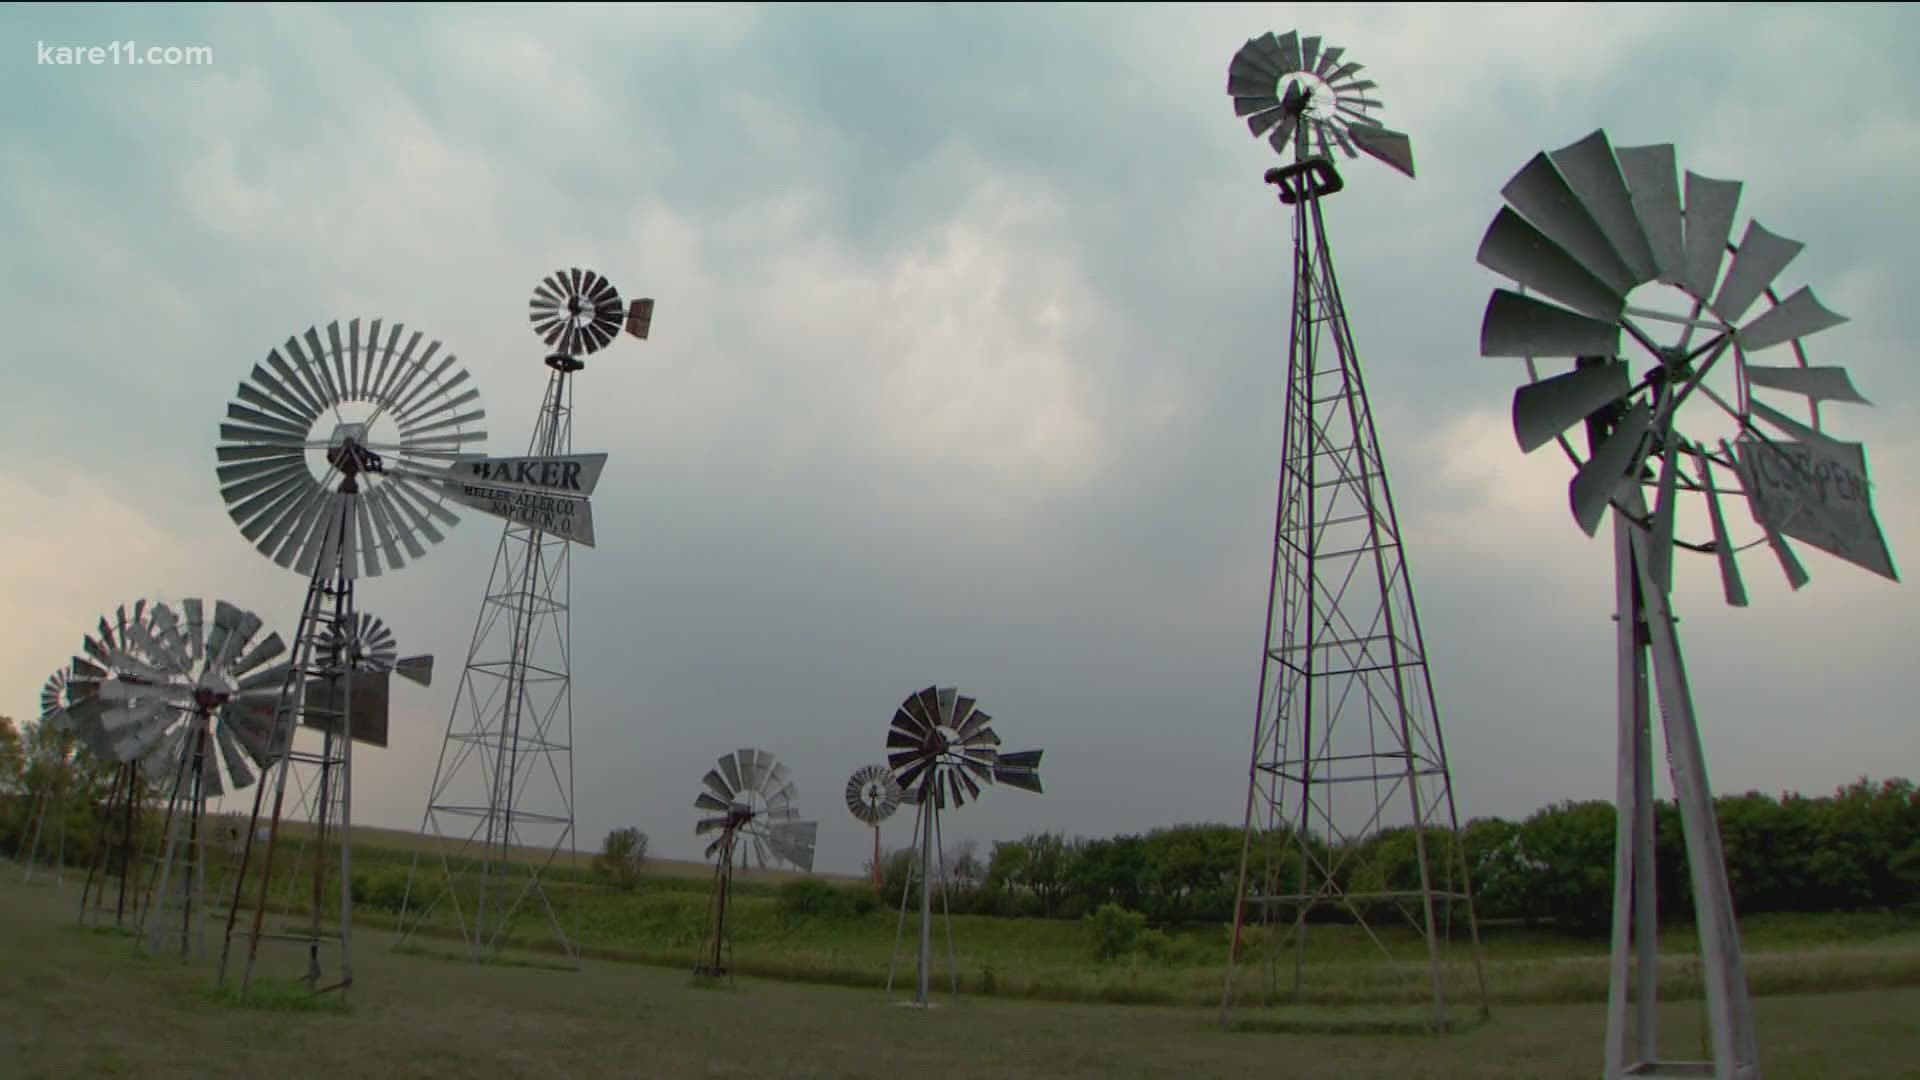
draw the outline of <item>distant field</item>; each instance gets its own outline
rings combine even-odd
[[[21,885],[18,866],[0,865],[0,1073],[13,1080],[109,1076],[225,1079],[270,1076],[706,1077],[969,1078],[1224,1077],[1286,1073],[1347,1078],[1590,1078],[1598,1072],[1605,1010],[1593,1005],[1501,1006],[1486,1023],[1450,1036],[1219,1033],[1213,1009],[1041,1004],[970,995],[929,1015],[893,1006],[879,990],[808,986],[741,978],[734,989],[694,989],[684,972],[590,961],[577,973],[474,964],[395,954],[373,933],[356,950],[356,981],[349,1013],[241,1010],[212,998],[212,960],[194,963],[136,958],[126,937],[71,928],[76,886]],[[1768,1080],[1845,1080],[1910,1075],[1920,1054],[1920,989],[1762,997],[1754,1005]],[[1675,1001],[1662,1007],[1662,1050],[1673,1056],[1698,1056],[1702,1042],[1699,1002]],[[262,961],[268,978],[298,974],[295,958]],[[1247,1020],[1285,1020],[1294,1010],[1239,1013]]]
[[[441,839],[408,830],[355,825],[353,830],[356,858],[363,849],[383,853],[457,854],[461,847],[461,839]],[[705,878],[712,875],[712,864],[648,858],[646,865],[648,874],[666,877]],[[754,870],[736,872],[736,879],[741,881],[774,883],[809,876],[836,881],[862,881],[861,877],[826,873],[807,875],[788,870]],[[600,842],[597,838],[573,855],[571,866],[579,873],[589,873]],[[544,860],[548,854],[546,849],[513,847],[510,860],[523,863]],[[282,823],[283,837],[312,836],[312,829],[309,823],[288,821]],[[246,816],[209,815],[225,824],[243,830],[247,820]],[[556,869],[569,866],[569,853],[563,850],[555,856],[552,864]],[[477,843],[470,851],[478,854]]]

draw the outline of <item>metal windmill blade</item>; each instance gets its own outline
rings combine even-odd
[[[814,823],[797,821],[797,789],[788,778],[788,771],[770,752],[744,747],[717,760],[717,767],[706,772],[694,805],[708,814],[695,825],[696,836],[721,831],[705,850],[710,859],[723,850],[733,848],[732,836],[748,836],[752,843],[736,848],[744,860],[750,850],[764,868],[770,857],[806,869],[811,868]]]
[[[1314,156],[1332,158],[1336,150],[1355,160],[1362,152],[1411,177],[1415,174],[1409,137],[1384,127],[1371,111],[1381,109],[1382,101],[1369,95],[1376,83],[1356,77],[1363,68],[1359,63],[1341,63],[1345,49],[1324,47],[1319,36],[1301,38],[1295,30],[1277,37],[1272,32],[1249,40],[1230,61],[1226,91],[1233,97],[1236,115],[1244,117],[1253,136],[1266,138],[1276,152],[1300,162]]]
[[[1750,222],[1738,244],[1730,243],[1742,184],[1677,171],[1672,145],[1613,148],[1603,130],[1533,159],[1502,189],[1506,202],[1483,237],[1477,260],[1522,288],[1494,290],[1482,318],[1482,356],[1567,359],[1571,369],[1521,386],[1513,399],[1513,427],[1524,452],[1556,441],[1577,465],[1568,496],[1575,521],[1591,536],[1631,476],[1651,482],[1658,493],[1648,520],[1656,582],[1668,586],[1674,547],[1715,554],[1728,604],[1747,603],[1721,501],[1741,494],[1794,589],[1808,580],[1786,539],[1792,537],[1891,580],[1898,579],[1871,503],[1864,448],[1827,436],[1819,427],[1822,404],[1867,404],[1842,368],[1808,366],[1802,340],[1846,321],[1823,307],[1807,286],[1781,299],[1773,282],[1804,246]],[[1704,543],[1675,538],[1677,504],[1688,495],[1703,498],[1712,537]],[[1680,294],[1680,312],[1628,305],[1628,292],[1656,281]],[[1583,460],[1566,433],[1590,418],[1608,430]],[[1682,431],[1681,419],[1720,415],[1733,437]],[[1796,396],[1810,417],[1805,424],[1762,400],[1766,392]],[[1622,342],[1632,341],[1650,362],[1637,370],[1623,354]],[[1755,355],[1788,346],[1785,364],[1755,362]],[[1727,372],[1725,391],[1715,391],[1706,376]]]
[[[38,722],[46,730],[57,733],[75,732],[74,718],[69,714],[69,683],[70,667],[63,667],[52,674],[42,688],[40,701],[41,710]]]
[[[129,608],[123,605],[99,620],[94,633],[83,637],[82,654],[71,659],[68,694],[86,703],[77,716],[91,734],[97,734],[96,757],[124,765],[144,759],[157,749],[180,718],[179,708],[190,699],[190,692],[170,682],[149,656],[142,652],[141,643],[151,641],[150,626],[152,615],[144,599]]]
[[[343,634],[337,627],[327,635],[326,647],[330,656],[351,656],[356,671],[382,673],[391,672],[423,686],[430,686],[433,661],[432,655],[399,658],[395,634],[378,616],[362,611],[355,615],[352,632]]]
[[[345,577],[375,576],[425,556],[425,547],[444,539],[439,527],[457,523],[442,489],[447,464],[486,435],[474,427],[486,415],[455,356],[399,324],[373,319],[364,330],[358,318],[343,327],[337,322],[307,330],[271,352],[240,385],[221,428],[217,473],[229,515],[258,550],[282,566],[307,575],[341,561]]]
[[[903,801],[902,788],[887,766],[870,764],[862,767],[853,773],[845,787],[845,800],[850,813],[865,824],[876,827],[894,814]]]
[[[129,628],[128,637],[138,642],[149,661],[149,677],[118,676],[102,684],[102,697],[139,700],[145,695],[156,695],[171,704],[182,719],[203,714],[216,754],[211,754],[202,781],[208,798],[250,786],[256,779],[255,769],[267,765],[266,741],[231,705],[244,695],[240,685],[263,672],[272,676],[285,667],[264,667],[288,651],[278,633],[259,638],[263,623],[257,615],[224,600],[215,601],[212,622],[203,619],[204,605],[196,599],[183,602],[184,619],[165,604],[156,604],[146,625]],[[198,752],[186,724],[176,724],[145,758],[145,768],[170,772],[180,767],[182,756]]]
[[[624,306],[616,287],[607,279],[590,270],[575,268],[556,272],[541,280],[529,302],[530,318],[535,333],[550,347],[571,358],[592,354],[609,344],[623,330],[643,340],[649,335],[654,300],[641,299]]]

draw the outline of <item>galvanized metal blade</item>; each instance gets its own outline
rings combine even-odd
[[[245,753],[236,739],[231,726],[223,717],[214,728],[214,734],[222,762],[237,791],[253,785],[256,777],[250,766]]]
[[[1632,407],[1576,474],[1569,486],[1569,499],[1573,516],[1587,536],[1594,536],[1612,499],[1625,479],[1639,468],[1642,458],[1641,450],[1652,417],[1646,402],[1640,401]]]
[[[918,718],[924,721],[929,729],[938,726],[940,718],[937,687],[929,686],[917,694],[906,703],[905,707]]]
[[[730,753],[717,758],[717,763],[726,782],[728,799],[735,797],[749,786],[743,782],[742,763],[738,762],[735,754]]]
[[[1748,381],[1753,386],[1799,394],[1813,401],[1831,401],[1871,405],[1852,385],[1846,369],[1836,366],[1780,367],[1747,364],[1742,368]]]
[[[1735,341],[1744,352],[1752,353],[1805,337],[1848,321],[1847,317],[1836,314],[1824,308],[1814,295],[1810,287],[1802,287],[1785,300],[1755,318],[1735,333]]]
[[[1581,264],[1511,208],[1502,206],[1486,232],[1477,254],[1478,263],[1532,290],[1559,301],[1581,313],[1600,319],[1616,320],[1624,310],[1625,298],[1587,271]]]
[[[1686,450],[1686,442],[1673,434],[1670,418],[1663,435],[1665,443],[1659,479],[1657,500],[1652,516],[1649,549],[1649,575],[1663,593],[1671,590],[1677,503],[1678,460]]]
[[[1300,118],[1283,107],[1280,111],[1283,117],[1268,137],[1269,144],[1276,152],[1284,155],[1295,138],[1297,131],[1301,124]]]
[[[1737,324],[1778,275],[1805,247],[1803,243],[1770,233],[1756,221],[1750,221],[1745,235],[1710,306],[1715,315],[1729,324]]]
[[[1323,50],[1317,63],[1312,67],[1315,74],[1321,76],[1324,81],[1332,81],[1326,78],[1327,72],[1331,71],[1344,53],[1344,47],[1328,47]]]
[[[1514,394],[1512,409],[1513,430],[1523,453],[1530,453],[1602,408],[1625,397],[1630,387],[1627,366],[1617,361],[1598,366],[1580,368],[1520,387]]]
[[[730,808],[729,802],[716,796],[708,791],[702,791],[698,796],[695,803],[696,808],[709,810],[721,814],[727,813]],[[714,775],[710,771],[709,776]]]
[[[1301,68],[1298,36],[1297,32],[1291,30],[1277,37],[1269,35],[1262,39],[1262,50],[1272,66],[1283,76],[1297,71]]]
[[[1480,345],[1482,357],[1537,357],[1618,356],[1621,330],[1618,324],[1592,318],[1510,290],[1496,289],[1491,295],[1483,317]]]
[[[1703,300],[1714,295],[1721,265],[1725,256],[1742,188],[1739,181],[1711,179],[1688,171],[1685,176],[1686,204],[1684,222],[1687,287],[1694,296]]]
[[[1316,70],[1320,55],[1321,37],[1316,35],[1302,38],[1300,42],[1301,58],[1301,69],[1310,72]]]
[[[963,725],[955,730],[956,739],[964,743],[969,742],[988,729],[993,719],[991,715],[976,707],[969,712]]]
[[[1654,257],[1636,215],[1628,188],[1604,130],[1596,130],[1585,138],[1548,154],[1556,170],[1604,237],[1609,248],[1627,269],[1633,286],[1654,280],[1658,272]]]
[[[1671,143],[1638,147],[1621,147],[1616,150],[1616,157],[1629,190],[1634,211],[1654,261],[1658,280],[1669,284],[1684,285],[1687,275],[1686,248],[1675,152]]]
[[[1702,454],[1697,457],[1700,483],[1705,493],[1715,550],[1723,583],[1723,593],[1727,604],[1736,607],[1748,606],[1748,598],[1737,565],[1734,548],[1730,540],[1718,494],[1713,481],[1711,462],[1707,455]]]
[[[1545,152],[1537,153],[1501,190],[1507,201],[1543,234],[1613,292],[1623,296],[1638,284],[1633,271],[1614,249],[1605,234]]]

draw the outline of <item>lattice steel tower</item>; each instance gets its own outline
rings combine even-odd
[[[542,912],[562,953],[577,962],[577,930],[548,896],[541,878],[564,849],[570,871],[579,852],[575,827],[570,603],[572,546],[595,542],[587,499],[607,456],[572,454],[573,376],[585,367],[583,357],[610,343],[623,327],[636,337],[646,338],[654,301],[642,298],[626,308],[611,283],[591,271],[572,269],[551,275],[537,288],[530,305],[535,332],[557,351],[544,359],[550,373],[526,459],[503,459],[472,471],[493,486],[468,487],[467,497],[515,502],[503,531],[449,720],[421,829],[437,842],[439,879],[423,880],[417,853],[398,925],[399,940],[405,941],[445,904],[471,958],[480,959],[507,946],[520,916],[532,907]]]
[[[1352,159],[1360,150],[1412,177],[1411,142],[1367,114],[1380,105],[1343,51],[1291,32],[1251,39],[1231,61],[1228,90],[1251,130],[1292,161],[1265,174],[1293,213],[1293,295],[1272,572],[1233,931],[1220,1020],[1224,1027],[1236,994],[1276,1001],[1281,942],[1292,947],[1292,1001],[1309,1001],[1308,917],[1321,914],[1359,925],[1318,932],[1361,933],[1384,952],[1424,955],[1418,994],[1430,995],[1436,1028],[1448,1027],[1446,1001],[1465,972],[1449,978],[1452,927],[1467,932],[1481,1011],[1487,1006],[1466,867],[1459,850],[1450,778],[1402,536],[1330,250],[1321,201],[1344,186],[1331,158],[1336,147]],[[1255,908],[1261,914],[1270,947],[1263,994],[1237,982],[1244,931]]]

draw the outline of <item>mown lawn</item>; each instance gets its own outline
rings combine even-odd
[[[1039,1003],[969,994],[929,1014],[893,1006],[882,991],[741,978],[734,989],[696,989],[682,970],[589,960],[576,972],[454,962],[392,952],[389,936],[368,926],[356,954],[357,982],[348,1012],[243,1009],[221,1002],[212,992],[212,963],[138,959],[125,936],[73,928],[77,888],[20,884],[17,867],[0,866],[0,1076],[17,1077],[501,1076],[749,1076],[894,1077],[922,1069],[945,1077],[1237,1075],[1291,1061],[1289,1071],[1346,1077],[1590,1077],[1597,1071],[1604,1010],[1592,1005],[1498,1005],[1489,1021],[1454,1035],[1315,1035],[1217,1031],[1214,1009]],[[1820,1078],[1907,1076],[1920,1052],[1920,989],[1763,996],[1755,1002],[1767,1076]],[[1700,1052],[1699,1002],[1676,1001],[1663,1008],[1663,1049],[1675,1056]],[[1292,1011],[1243,1009],[1242,1020],[1284,1018]],[[283,957],[262,969],[275,976],[296,974]]]

